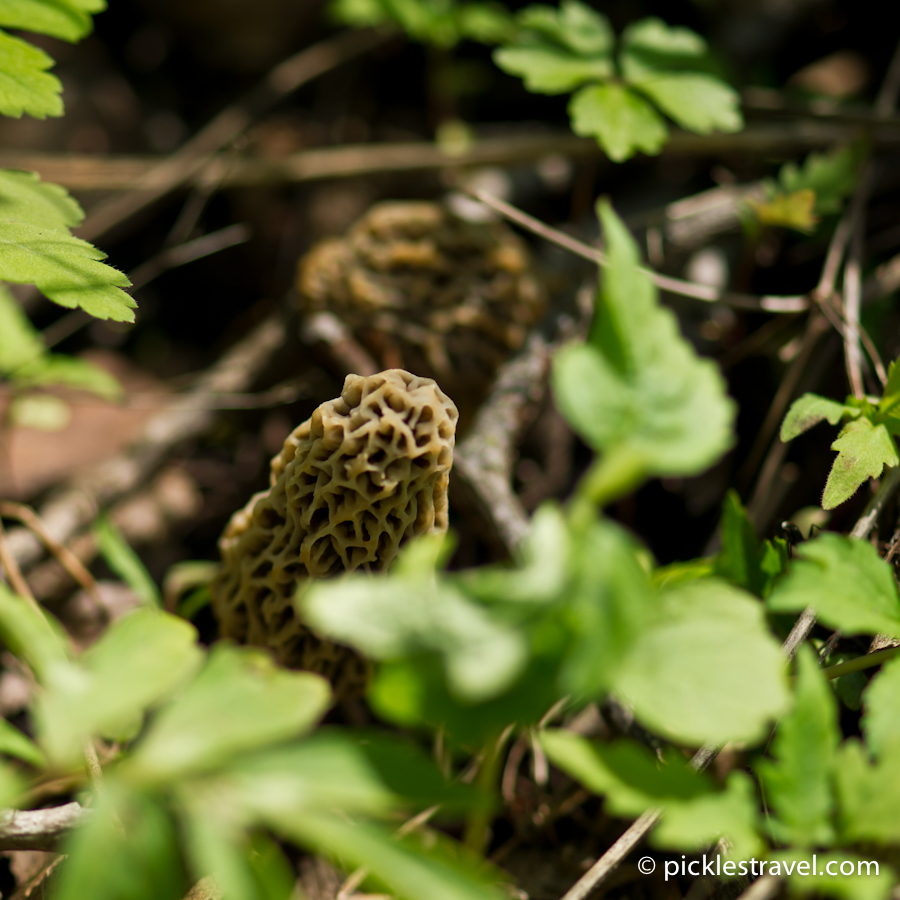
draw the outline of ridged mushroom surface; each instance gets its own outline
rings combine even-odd
[[[344,237],[328,239],[315,246],[299,264],[297,288],[303,310],[309,314],[328,310],[339,316],[380,365],[401,367],[434,379],[459,402],[479,399],[485,394],[498,367],[524,344],[529,329],[540,319],[545,305],[544,289],[533,271],[525,244],[503,223],[473,223],[459,219],[441,205],[428,202],[384,202],[373,207]]]
[[[447,531],[447,492],[458,410],[432,379],[414,376],[404,370],[391,370],[367,377],[348,375],[340,398],[324,403],[286,439],[282,452],[271,461],[271,488],[254,496],[227,526],[219,542],[223,566],[211,587],[212,605],[223,637],[270,648],[280,663],[320,673],[332,680],[338,693],[351,693],[365,678],[365,664],[347,649],[316,637],[299,619],[292,600],[299,583],[308,578],[325,578],[347,570],[379,571],[387,567],[410,537]]]

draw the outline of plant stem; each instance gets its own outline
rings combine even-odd
[[[843,663],[828,667],[822,670],[826,678],[830,680],[870,668],[892,659],[900,655],[900,647],[892,647],[861,656]]]

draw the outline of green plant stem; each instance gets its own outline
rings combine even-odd
[[[618,449],[597,458],[581,481],[571,505],[572,522],[574,526],[584,525],[593,518],[595,509],[606,505],[636,490],[648,475],[639,455],[633,452]]]
[[[822,670],[827,679],[833,679],[870,668],[892,659],[900,655],[900,647],[891,647],[855,658],[843,663],[828,667]]]
[[[508,735],[504,734],[499,737],[493,737],[486,742],[476,778],[475,785],[479,795],[477,805],[467,816],[464,839],[465,844],[478,854],[483,854],[487,846],[490,834],[490,828],[493,812],[493,804],[502,756]]]

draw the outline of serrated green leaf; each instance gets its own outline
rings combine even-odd
[[[143,712],[160,701],[188,679],[200,665],[202,656],[196,645],[196,632],[190,624],[179,618],[151,610],[138,610],[115,621],[99,641],[79,659],[77,678],[71,673],[49,679],[45,691],[38,699],[35,713],[41,745],[55,761],[65,764],[77,761],[83,751],[84,741],[94,735],[119,738],[131,733],[139,726]]]
[[[17,758],[36,767],[42,767],[46,765],[46,757],[39,747],[22,732],[4,718],[0,718],[0,754]]]
[[[622,223],[605,202],[599,208],[607,244],[608,263],[604,268],[589,344],[564,348],[554,359],[552,383],[557,404],[572,426],[594,449],[635,470],[620,478],[619,494],[631,489],[644,477],[656,475],[685,475],[699,473],[714,463],[731,444],[734,406],[727,396],[722,378],[713,362],[698,358],[689,344],[680,336],[673,312],[658,306],[656,291],[646,272],[639,269],[637,247]]]
[[[852,193],[857,183],[863,156],[860,146],[851,146],[836,149],[826,153],[811,153],[799,168],[795,162],[788,162],[779,170],[778,180],[784,192],[790,194],[805,190],[812,190],[815,195],[815,213],[820,216],[838,212],[842,205],[842,201]]]
[[[678,73],[667,75],[660,74],[629,81],[635,88],[652,99],[657,106],[679,125],[688,130],[700,134],[708,134],[714,131],[737,132],[743,128],[743,120],[740,111],[740,97],[736,91],[720,80],[705,74]]]
[[[891,568],[868,542],[828,533],[800,545],[795,551],[796,557],[787,576],[777,584],[767,600],[768,608],[775,612],[799,611],[812,606],[823,623],[848,635],[884,633],[900,636],[900,598]]]
[[[849,499],[868,478],[880,477],[885,466],[893,467],[900,463],[895,443],[888,429],[882,424],[874,425],[867,417],[860,417],[847,423],[831,446],[832,450],[838,451],[826,484],[822,500],[823,509],[832,509]]]
[[[719,580],[707,579],[681,585],[664,593],[657,617],[639,636],[616,676],[615,689],[632,705],[639,721],[668,738],[690,744],[723,743],[729,740],[756,741],[764,735],[771,720],[782,712],[788,701],[783,655],[768,630],[761,605],[748,595]]]
[[[834,804],[831,787],[831,774],[834,763],[834,755],[840,738],[834,697],[812,651],[807,646],[800,646],[797,657],[797,672],[793,708],[778,724],[771,750],[772,758],[763,761],[759,767],[767,801],[776,817],[769,820],[773,835],[780,842],[803,847],[833,844],[835,835],[831,819]]]
[[[325,680],[311,673],[287,671],[276,666],[267,654],[249,649],[220,645],[214,647],[204,668],[178,698],[161,710],[124,768],[131,778],[152,783],[162,783],[185,774],[212,769],[242,753],[301,734],[313,726],[330,703],[330,688]]]
[[[98,516],[93,529],[93,533],[98,549],[107,565],[123,580],[144,605],[156,608],[161,607],[161,599],[158,587],[147,571],[143,563],[128,543],[118,528],[105,516]]]
[[[625,161],[639,151],[649,155],[658,155],[668,138],[668,130],[663,120],[647,102],[628,88],[618,83],[610,83],[582,88],[572,98],[568,107],[573,131],[581,136],[594,137],[607,155],[615,162]]]
[[[80,307],[95,317],[130,322],[134,320],[135,301],[120,288],[130,285],[126,275],[100,262],[106,255],[90,244],[59,230],[45,228],[0,214],[0,279],[15,283],[34,284],[51,300],[67,308]]]
[[[867,746],[879,757],[884,757],[889,753],[900,756],[900,658],[885,663],[869,684],[863,693],[864,714],[861,723]]]
[[[780,878],[786,875],[791,895],[802,896],[813,893],[817,896],[835,897],[839,900],[885,900],[889,896],[896,877],[892,869],[885,864],[874,860],[861,860],[858,856],[844,852],[820,853],[814,856],[810,853],[796,850],[774,851],[765,872]],[[846,868],[842,873],[841,864]]]
[[[555,94],[568,92],[586,82],[603,80],[613,75],[611,52],[614,41],[613,34],[606,18],[578,0],[564,0],[558,10],[546,5],[534,5],[522,10],[517,19],[522,32],[514,42],[494,53],[494,62],[504,71],[523,78],[527,89],[535,93]]]
[[[61,96],[62,86],[58,79],[46,71],[54,64],[51,57],[33,45],[0,31],[0,114],[18,118],[24,113],[39,118],[62,115],[63,107]]]
[[[837,752],[834,769],[835,786],[839,804],[839,826],[844,842],[874,841],[881,843],[897,843],[900,839],[900,818],[896,815],[897,797],[900,793],[900,756],[894,752],[889,753],[876,765],[870,764],[863,746],[857,739],[851,738],[843,743]]]
[[[86,823],[69,834],[61,849],[69,858],[62,868],[53,895],[60,900],[120,900],[152,897],[156,900],[182,900],[190,886],[182,862],[175,825],[170,815],[157,799],[126,790],[109,778],[103,792],[96,798]]]
[[[844,418],[855,418],[861,415],[861,410],[808,392],[796,400],[789,409],[781,428],[780,436],[781,442],[788,442],[824,420],[835,426]]]
[[[684,65],[693,66],[707,54],[707,45],[703,38],[695,32],[684,27],[671,27],[657,17],[648,17],[629,25],[622,34],[623,54],[623,66],[630,67],[633,74],[638,66],[643,67],[636,71],[653,71],[663,68],[677,68]]]
[[[83,222],[84,214],[79,204],[60,186],[42,181],[37,173],[23,170],[0,169],[0,220],[8,219],[66,233]]]
[[[92,21],[85,8],[78,3],[67,0],[0,0],[0,26],[44,34],[72,42],[78,41],[92,30]]]
[[[882,414],[890,414],[900,403],[900,359],[892,362],[889,368],[887,381],[882,398],[878,406],[878,411]]]

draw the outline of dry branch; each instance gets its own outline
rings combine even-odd
[[[51,851],[55,849],[59,841],[67,835],[70,830],[82,824],[90,813],[77,802],[71,802],[62,806],[30,811],[10,810],[0,811],[0,850],[30,850]]]

